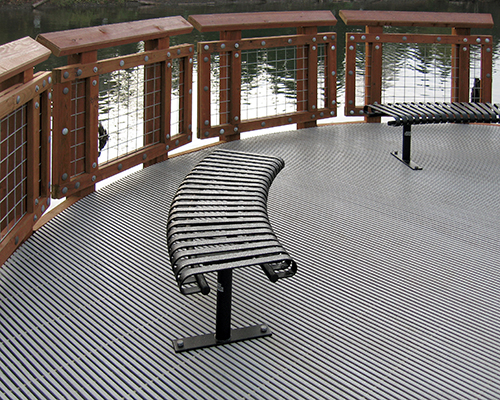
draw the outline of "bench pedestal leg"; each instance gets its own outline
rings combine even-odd
[[[180,339],[172,341],[175,352],[179,352],[226,344],[244,340],[263,337],[272,335],[271,329],[265,324],[258,325],[235,329],[231,329],[231,313],[232,291],[232,269],[218,271],[217,297],[216,318],[216,332],[208,334]]]
[[[391,153],[394,156],[409,167],[415,170],[419,170],[423,169],[411,161],[411,124],[403,124],[403,137],[402,150],[402,154],[399,154],[397,150]]]

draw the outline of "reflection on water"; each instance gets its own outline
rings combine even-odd
[[[100,165],[104,162],[132,152],[143,145],[144,121],[143,111],[144,107],[144,66],[107,73],[100,76],[99,91],[99,119],[109,136],[107,143],[101,153],[99,160]]]
[[[276,115],[296,111],[297,72],[295,61],[297,50],[293,47],[260,50],[260,49],[242,52],[242,119],[250,119]]]

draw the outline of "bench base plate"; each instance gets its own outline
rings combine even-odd
[[[209,347],[228,344],[249,339],[259,338],[272,335],[271,329],[265,324],[259,324],[261,325],[249,326],[243,328],[231,329],[231,335],[230,339],[223,341],[217,341],[214,333],[173,340],[173,346],[176,353]]]
[[[414,170],[422,170],[423,168],[419,166],[412,161],[411,160],[409,161],[404,160],[398,151],[394,151],[390,153],[399,160],[410,168]]]

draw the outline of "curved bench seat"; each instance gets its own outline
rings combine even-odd
[[[226,286],[225,293],[231,295],[231,271],[236,268],[260,266],[269,279],[274,282],[281,278],[293,276],[297,269],[297,265],[279,242],[271,227],[267,213],[267,199],[269,189],[274,179],[284,166],[284,162],[281,158],[226,150],[216,150],[202,161],[186,176],[175,195],[170,208],[167,226],[167,238],[170,262],[181,293],[186,294],[200,293],[207,294],[211,291],[204,274],[218,272],[218,303],[231,301],[230,297],[223,300],[219,298],[222,287]],[[174,348],[178,351],[207,346],[190,347],[189,338],[174,342]],[[216,336],[224,337],[229,334],[219,334],[222,329],[217,329]],[[230,320],[230,311],[221,319]],[[215,341],[228,343],[228,338],[219,339]],[[208,337],[209,345],[217,345]],[[266,329],[264,333],[268,335],[270,331]],[[242,340],[249,337],[244,337],[236,340]]]

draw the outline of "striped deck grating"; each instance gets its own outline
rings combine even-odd
[[[221,145],[226,149],[276,155],[287,163],[269,190],[268,212],[275,234],[300,267],[294,278],[270,283],[259,269],[237,269],[234,274],[233,327],[268,321],[273,326],[273,337],[177,354],[170,347],[174,338],[210,332],[213,328],[215,295],[181,296],[169,263],[165,233],[169,204],[182,179],[211,149],[177,157],[128,176],[76,203],[42,228],[14,254],[0,270],[0,399],[496,399],[500,396],[500,127],[468,125],[416,126],[414,130],[415,156],[426,168],[414,172],[389,155],[400,146],[400,134],[385,124],[346,124],[263,136]],[[206,275],[212,287],[215,277]]]

